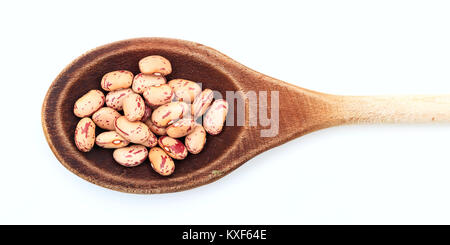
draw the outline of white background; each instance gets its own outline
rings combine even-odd
[[[303,87],[328,93],[355,95],[450,93],[450,5],[448,1],[269,1],[72,1],[0,1],[1,44],[0,48],[1,120],[0,223],[5,224],[450,224],[450,157],[449,153],[450,124],[350,126],[327,129],[304,136],[257,156],[229,175],[211,184],[179,193],[155,195],[138,195],[115,192],[89,183],[69,172],[55,158],[45,140],[41,126],[41,105],[48,87],[61,70],[75,58],[90,49],[117,40],[149,36],[169,37],[195,41],[217,49],[243,64],[263,73]]]

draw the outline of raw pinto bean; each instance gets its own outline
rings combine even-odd
[[[98,110],[92,115],[92,119],[97,126],[103,129],[110,130],[115,130],[115,128],[114,124],[115,120],[121,116],[117,111],[109,107],[103,107]]]
[[[141,72],[141,73],[148,74],[160,74],[164,76],[170,74],[172,71],[172,67],[170,62],[165,58],[161,56],[157,55],[152,55],[141,59],[139,62],[139,68]]]
[[[182,142],[180,140],[172,138],[168,136],[162,136],[158,139],[158,143],[161,148],[171,157],[178,160],[183,160],[181,159],[187,158],[186,157],[188,153],[186,148]]]
[[[138,121],[134,122],[129,121],[125,116],[120,116],[115,122],[115,131],[125,139],[130,142],[138,144],[141,144],[145,142],[149,139],[150,135],[151,132],[147,126],[147,125],[142,122]]]
[[[184,118],[177,121],[171,125],[167,127],[167,135],[173,138],[178,138],[183,137],[187,135],[192,132],[196,123],[195,120],[188,118]]]
[[[151,119],[149,119],[145,121],[145,123],[153,133],[160,136],[167,135],[166,128],[164,127],[159,127],[155,125],[152,123]]]
[[[193,131],[185,137],[185,145],[188,151],[193,154],[197,154],[201,152],[206,142],[206,133],[204,129],[201,124],[196,124]]]
[[[101,83],[101,87],[106,91],[113,91],[121,89],[128,88],[132,85],[133,79],[133,75],[134,74],[129,71],[125,70],[120,70],[116,71],[113,71],[106,74],[102,77]]]
[[[146,147],[141,145],[132,145],[132,146],[121,148],[114,150],[113,155],[114,160],[121,165],[127,167],[134,167],[139,165],[144,162],[148,155],[148,151]]]
[[[163,84],[163,85],[150,87],[146,89],[143,93],[143,95],[147,103],[151,106],[158,106],[169,103],[171,102],[174,96],[173,90],[169,85],[165,84]]]
[[[183,101],[187,103],[192,103],[197,96],[202,92],[201,87],[196,83],[195,82],[183,79],[174,79],[168,82],[169,86],[171,86],[174,91],[174,92],[178,101]]]
[[[95,124],[90,118],[86,117],[80,120],[76,126],[74,138],[76,146],[80,151],[85,152],[89,152],[93,147],[95,143]]]
[[[159,107],[155,110],[153,112],[151,117],[153,124],[154,124],[159,127],[165,127],[179,119],[188,114],[189,110],[189,106],[186,103],[182,102],[170,102],[172,103],[165,104]]]
[[[128,89],[130,88],[126,89],[123,89],[110,92],[106,95],[106,105],[118,111],[122,110],[123,108],[123,102],[126,97],[127,96],[132,93],[133,93],[132,89]]]
[[[220,99],[215,101],[210,107],[204,118],[203,125],[205,130],[211,135],[216,135],[220,133],[222,131],[223,127],[228,111],[228,104],[226,100]]]
[[[143,122],[147,121],[151,116],[152,110],[150,106],[149,105],[145,105],[145,111],[143,116],[141,120]]]
[[[95,143],[99,146],[103,148],[121,148],[126,146],[130,143],[126,140],[116,132],[114,131],[109,131],[101,133],[95,138]]]
[[[175,166],[174,161],[167,155],[165,151],[158,147],[154,147],[152,148],[151,148],[148,155],[151,165],[152,168],[159,174],[163,176],[167,176],[172,174],[174,172]]]
[[[76,101],[74,105],[74,114],[78,117],[82,118],[85,117],[90,116],[104,105],[105,101],[105,97],[103,93],[99,90],[91,90],[85,94]]]
[[[124,114],[130,122],[131,121],[137,121],[141,120],[144,115],[145,111],[145,103],[141,96],[138,94],[133,93],[131,94],[130,94],[124,99],[123,104],[123,108]]]
[[[136,93],[142,94],[145,90],[147,88],[154,86],[158,86],[166,83],[166,81],[165,77],[156,75],[152,75],[140,73],[141,74],[136,75],[134,78],[132,86],[132,90]]]
[[[213,99],[213,91],[210,89],[204,89],[194,100],[191,110],[192,116],[195,118],[202,116],[206,111],[210,105]]]

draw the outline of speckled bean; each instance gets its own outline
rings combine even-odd
[[[127,167],[134,167],[139,165],[145,161],[148,155],[148,151],[146,147],[141,145],[133,145],[131,146],[122,148],[114,150],[113,155],[114,160],[121,165]]]
[[[220,100],[215,100],[213,104],[210,107],[204,118],[203,125],[205,130],[211,135],[216,135],[220,133],[222,131],[228,110],[228,102],[222,99],[218,99]]]
[[[147,125],[142,122],[138,121],[134,122],[129,121],[125,116],[120,116],[115,122],[115,131],[128,141],[133,143],[140,144],[147,141],[149,139],[150,135],[151,132],[147,126]]]
[[[85,94],[76,101],[74,105],[74,114],[78,117],[82,118],[85,117],[90,116],[104,105],[105,101],[105,97],[103,93],[99,90],[91,90]]]
[[[183,159],[187,156],[188,152],[186,148],[183,143],[179,140],[168,136],[162,136],[158,139],[158,143],[161,148],[171,157],[178,160],[182,160]]]
[[[183,101],[187,103],[192,103],[197,96],[202,92],[201,87],[196,83],[195,82],[183,79],[174,79],[168,82],[169,86],[171,86],[174,91],[176,98],[176,100],[181,101]]]
[[[173,90],[169,85],[165,84],[163,84],[164,85],[150,87],[145,90],[143,94],[147,104],[151,106],[157,106],[169,103],[171,102],[174,96]]]
[[[162,76],[152,75],[140,73],[141,74],[136,75],[134,78],[132,86],[132,90],[136,93],[142,94],[145,90],[147,88],[154,86],[158,86],[166,83],[166,79]]]
[[[85,152],[89,152],[93,147],[95,143],[95,124],[90,118],[86,117],[80,120],[76,126],[74,138],[76,146],[80,151]]]
[[[192,132],[196,123],[195,120],[188,118],[184,118],[179,120],[167,127],[166,132],[167,130],[167,135],[173,138],[178,138],[183,137],[187,135]]]
[[[160,136],[167,135],[166,127],[159,127],[157,126],[152,123],[151,119],[149,119],[145,121],[145,123],[153,133]]]
[[[193,131],[185,137],[185,145],[188,151],[193,154],[197,154],[201,152],[206,142],[206,133],[204,129],[201,124],[196,124]]]
[[[148,156],[152,167],[154,171],[163,176],[167,176],[172,174],[174,172],[175,166],[174,162],[161,148],[157,147],[154,147],[150,149]]]
[[[95,138],[95,143],[99,146],[103,148],[121,148],[126,146],[130,143],[116,132],[114,131],[108,131],[106,132],[101,133]]]
[[[133,93],[131,94],[130,94],[124,99],[123,104],[123,108],[124,114],[130,122],[131,121],[137,121],[141,120],[144,115],[145,111],[145,103],[141,96],[138,94]]]
[[[110,130],[115,130],[115,128],[114,124],[115,120],[121,116],[117,111],[109,107],[103,107],[98,110],[92,115],[92,119],[97,126],[103,129]]]
[[[213,99],[213,91],[210,89],[205,89],[195,98],[193,104],[192,103],[191,113],[194,118],[196,118],[202,116],[206,111],[210,105]]]
[[[116,71],[113,71],[106,74],[102,77],[101,83],[101,87],[106,91],[113,91],[121,89],[128,88],[132,85],[133,79],[133,75],[134,74],[129,71],[125,70],[120,70]]]
[[[170,61],[165,58],[161,56],[157,55],[152,55],[141,59],[139,62],[139,68],[141,72],[141,73],[148,74],[160,74],[165,76],[166,75],[170,74],[172,71],[172,67]]]
[[[190,108],[186,103],[182,102],[172,102],[161,106],[154,110],[151,117],[152,119],[153,124],[154,124],[159,127],[165,127],[171,124],[185,115],[190,111],[189,108]]]
[[[123,102],[126,97],[127,96],[132,93],[133,93],[132,89],[128,89],[130,88],[126,89],[123,89],[109,92],[106,96],[106,105],[118,111],[122,110],[123,108]]]

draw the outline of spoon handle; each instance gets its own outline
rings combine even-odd
[[[450,95],[409,95],[404,96],[336,96],[337,101],[335,101],[334,115],[336,120],[343,124],[362,123],[417,123],[440,122],[450,122]]]

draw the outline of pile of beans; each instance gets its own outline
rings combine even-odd
[[[174,172],[175,166],[174,160],[183,160],[189,153],[196,154],[201,152],[206,142],[207,133],[211,135],[217,135],[222,131],[228,110],[228,104],[226,100],[220,99],[213,100],[213,91],[209,89],[203,89],[195,82],[184,79],[174,79],[167,82],[165,76],[172,72],[171,63],[165,57],[154,55],[143,58],[139,62],[140,74],[134,76],[132,72],[124,70],[114,71],[105,74],[101,80],[101,88],[109,93],[105,94],[99,90],[90,90],[76,101],[74,107],[74,114],[81,119],[76,126],[74,139],[77,148],[83,152],[89,152],[96,145],[100,147],[114,149],[113,157],[116,162],[125,167],[133,167],[142,164],[148,157],[152,168],[161,175],[166,176],[170,175]],[[96,127],[106,130],[96,136]],[[204,114],[203,125],[196,121]],[[184,145],[182,141],[184,136]]]

